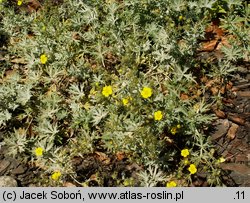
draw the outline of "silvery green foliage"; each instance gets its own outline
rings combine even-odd
[[[166,176],[165,175],[159,168],[155,163],[149,163],[145,171],[140,171],[142,172],[138,173],[138,177],[140,178],[141,186],[146,187],[154,187],[166,180]]]
[[[153,161],[167,168],[173,167],[169,161],[179,154],[177,148],[169,149],[166,145],[166,140],[172,140],[178,147],[198,148],[192,161],[203,164],[210,160],[209,152],[211,144],[203,133],[203,129],[215,118],[208,113],[212,105],[216,103],[220,95],[211,98],[211,104],[205,99],[206,87],[199,87],[200,97],[195,97],[199,74],[221,81],[237,68],[237,61],[249,61],[249,5],[244,5],[239,1],[227,0],[223,1],[227,6],[223,6],[219,0],[177,0],[126,0],[122,1],[80,0],[66,0],[58,6],[45,6],[38,12],[27,14],[24,10],[11,7],[6,0],[0,4],[1,29],[9,36],[8,45],[3,47],[6,53],[0,61],[0,129],[4,134],[6,143],[12,156],[18,156],[37,161],[33,151],[37,147],[43,147],[46,152],[44,158],[39,160],[45,171],[51,171],[57,167],[68,172],[71,167],[70,158],[95,152],[96,140],[100,140],[103,146],[109,153],[126,152],[131,160],[146,166]],[[223,46],[221,50],[223,54],[220,60],[209,62],[200,60],[198,50],[204,37],[204,31],[217,11],[224,14],[220,25],[235,37],[227,39],[230,46]],[[149,164],[148,171],[141,173],[142,185],[153,186],[163,181],[164,176],[157,165]],[[153,95],[147,99],[142,98],[141,91],[144,86],[152,87]],[[114,92],[108,97],[102,96],[102,88],[107,85],[111,85]],[[154,118],[154,112],[161,110],[164,118],[158,122]],[[171,129],[179,123],[181,127],[176,136],[171,135]],[[44,53],[49,60],[44,64],[40,63],[40,57]],[[188,95],[186,100],[181,97],[182,93]],[[128,104],[123,104],[124,99],[128,99]],[[208,164],[212,174],[213,166]],[[19,62],[12,62],[17,58]],[[180,139],[183,143],[179,147]]]
[[[15,110],[20,106],[25,106],[30,99],[31,97],[31,88],[32,86],[28,84],[21,84],[20,81],[21,80],[19,75],[18,74],[14,72],[15,73],[10,73],[11,75],[6,77],[8,77],[5,81],[5,85],[1,85],[0,88],[0,113],[1,117],[0,120],[0,124],[6,124],[7,120],[11,119],[11,114],[10,112]]]

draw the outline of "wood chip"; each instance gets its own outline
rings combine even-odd
[[[233,100],[232,99],[228,99],[224,98],[221,100],[225,103],[229,104],[233,104]]]
[[[229,120],[235,123],[240,125],[244,125],[245,124],[245,120],[239,117],[231,115],[229,115],[228,118]]]
[[[233,122],[227,133],[227,138],[231,139],[232,141],[236,136],[236,134],[239,127],[240,126],[234,123]]]
[[[218,118],[223,118],[223,119],[227,117],[225,113],[223,111],[219,110],[214,110],[214,112]]]
[[[212,140],[217,140],[224,136],[227,133],[230,126],[230,122],[226,119],[218,119],[215,123],[215,131],[212,136]]]
[[[250,91],[238,91],[237,94],[237,96],[244,97],[250,97]]]
[[[233,91],[239,91],[237,90],[242,89],[249,88],[250,87],[250,83],[248,83],[246,84],[238,85],[233,87],[232,90]]]
[[[250,168],[247,166],[243,164],[229,163],[223,163],[219,165],[221,166],[220,167],[225,170],[235,171],[241,174],[248,174],[249,176],[250,172]]]

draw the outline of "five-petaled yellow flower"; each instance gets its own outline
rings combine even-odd
[[[43,154],[43,148],[39,147],[38,146],[35,150],[36,157],[37,156],[42,156]]]
[[[181,150],[181,156],[186,157],[190,154],[188,149],[185,149]]]
[[[177,131],[177,127],[172,127],[170,131],[171,131],[171,134],[175,135]]]
[[[43,65],[44,64],[46,63],[48,59],[46,55],[44,54],[43,53],[40,57],[40,61]]]
[[[124,106],[127,106],[129,102],[129,99],[125,98],[123,98],[122,101]]]
[[[158,121],[162,119],[163,117],[162,111],[158,110],[160,111],[156,111],[154,114],[154,119]]]
[[[141,96],[146,99],[147,98],[151,97],[152,95],[152,89],[148,87],[144,87],[142,91],[141,92]]]
[[[57,172],[54,172],[51,176],[52,179],[56,181],[60,178],[61,174],[61,172],[59,171],[55,171]]]
[[[23,2],[22,0],[18,0],[17,3],[18,6],[21,6]]]
[[[166,187],[176,187],[177,185],[175,181],[171,181],[167,183]]]
[[[112,92],[112,87],[110,86],[105,86],[104,88],[103,86],[102,95],[104,95],[105,97],[109,97],[108,96],[112,95],[113,91]]]
[[[191,174],[195,174],[197,171],[197,169],[195,165],[194,164],[190,164],[189,168],[188,169]]]

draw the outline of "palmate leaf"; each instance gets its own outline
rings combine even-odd
[[[16,101],[22,105],[24,105],[30,100],[31,96],[30,88],[28,87],[22,87],[24,88],[20,88],[17,95],[17,99]]]
[[[238,60],[241,56],[242,58],[242,53],[241,55],[242,51],[241,48],[237,46],[233,46],[229,47],[224,46],[221,48],[223,53],[224,53],[228,60],[233,61],[237,61],[237,58]]]
[[[200,7],[205,8],[213,9],[212,8],[213,4],[216,3],[216,0],[201,0],[199,1]]]
[[[226,0],[227,3],[229,8],[233,5],[238,5],[238,6],[242,5],[242,0]]]
[[[12,116],[11,115],[8,110],[7,110],[0,112],[0,126],[4,124],[5,124],[5,122],[9,120],[9,118],[10,120]]]
[[[164,173],[159,169],[158,165],[157,165],[153,163],[149,163],[148,170],[146,171],[139,172],[138,175],[141,181],[142,186],[147,187],[153,187],[157,185],[158,183],[166,180],[166,177]]]
[[[185,5],[185,1],[181,0],[174,0],[176,1],[172,1],[171,4],[173,6],[172,9],[174,9],[176,11],[181,11]]]
[[[103,119],[108,115],[108,112],[104,110],[104,107],[102,106],[98,107],[100,108],[96,108],[92,110],[92,122],[94,126],[98,125],[101,121]]]
[[[53,124],[52,124],[47,120],[46,120],[41,124],[43,125],[39,126],[39,130],[43,135],[44,133],[44,136],[50,135],[54,136],[55,135],[59,132],[57,123]]]
[[[69,89],[69,92],[74,95],[74,96],[77,100],[83,98],[85,95],[84,90],[84,86],[83,84],[79,85],[75,84],[72,84]]]

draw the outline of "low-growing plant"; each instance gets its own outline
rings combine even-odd
[[[67,0],[56,6],[45,0],[38,11],[29,13],[26,9],[27,1],[16,1],[16,6],[2,0],[0,4],[1,33],[8,37],[8,41],[2,47],[4,51],[0,59],[0,129],[4,136],[4,142],[9,150],[9,154],[24,161],[29,161],[44,172],[38,185],[62,185],[64,180],[70,176],[73,181],[77,181],[77,175],[74,170],[72,160],[76,156],[91,155],[100,149],[108,154],[123,152],[130,161],[141,165],[146,170],[139,173],[141,186],[176,185],[175,181],[180,185],[190,185],[197,171],[205,173],[210,185],[222,185],[217,157],[211,152],[213,145],[204,131],[214,118],[209,112],[214,101],[207,101],[205,97],[206,89],[197,81],[197,72],[221,80],[237,68],[237,61],[247,59],[249,52],[248,34],[249,30],[249,5],[231,1],[201,0],[197,1],[143,0],[106,1],[94,0],[85,1],[77,0]],[[200,39],[204,38],[204,30],[215,15],[208,15],[215,12],[221,13],[224,6],[222,23],[222,27],[228,30],[233,36],[232,42],[222,48],[223,58],[219,61],[209,64],[212,69],[203,69],[204,62],[197,57],[197,51],[200,46]],[[125,186],[133,184],[131,177],[124,177]],[[233,13],[234,8],[244,8],[240,15]],[[184,149],[188,150],[189,155],[181,155]]]

